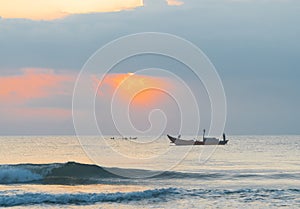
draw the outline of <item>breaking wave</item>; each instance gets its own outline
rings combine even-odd
[[[98,180],[109,178],[121,178],[107,171],[103,168],[95,165],[83,164],[78,163],[74,162],[68,162],[66,163],[38,164],[28,164],[6,165],[0,165],[0,184],[28,183],[58,184],[87,184],[98,183]]]
[[[113,174],[106,170],[106,168],[95,165],[86,164],[82,164],[74,162],[69,162],[65,163],[39,164],[28,164],[6,165],[0,165],[0,184],[13,184],[24,183],[28,184],[32,183],[41,184],[55,184],[68,185],[89,184],[110,183],[117,182],[113,179],[129,179],[124,177]],[[284,174],[280,173],[270,174],[259,174],[221,173],[216,172],[204,173],[190,173],[170,171],[163,172],[163,173],[157,171],[158,175],[154,175],[156,171],[149,171],[143,170],[145,172],[149,172],[150,179],[199,179],[204,180],[227,179],[251,178],[258,179],[280,179],[284,178],[293,179],[300,179],[300,173],[292,173]],[[142,170],[128,169],[114,168],[118,173],[135,171],[138,172]]]
[[[74,204],[72,205],[94,204],[98,202],[119,202],[138,201],[153,198],[162,198],[170,194],[177,194],[176,189],[172,188],[165,189],[160,189],[148,190],[132,192],[123,193],[119,192],[115,193],[88,193],[66,194],[60,194],[38,193],[29,193],[9,195],[0,195],[0,206],[3,207],[25,205],[48,204],[56,204],[63,205]]]
[[[40,204],[61,205],[92,205],[98,203],[108,202],[121,203],[121,202],[126,203],[136,201],[164,201],[177,200],[183,198],[188,198],[188,199],[200,197],[203,199],[215,199],[230,200],[237,199],[240,201],[248,203],[258,201],[269,201],[273,199],[282,202],[286,202],[287,198],[295,200],[300,197],[300,189],[247,189],[229,190],[211,189],[213,190],[199,189],[191,189],[191,190],[179,188],[162,188],[160,189],[154,189],[141,191],[108,193],[72,193],[56,194],[48,193],[19,193],[15,194],[7,193],[0,193],[0,207],[7,207],[25,205],[36,205]]]

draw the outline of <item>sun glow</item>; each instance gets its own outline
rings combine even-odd
[[[98,91],[98,95],[103,97],[108,96],[115,96],[120,97],[122,101],[126,102],[130,102],[136,105],[145,105],[163,102],[164,100],[164,91],[172,87],[171,82],[166,78],[155,77],[151,76],[139,75],[132,73],[125,74],[110,74],[105,76],[105,77],[99,86]],[[100,81],[96,80],[97,84]]]

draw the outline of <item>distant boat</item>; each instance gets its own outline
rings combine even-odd
[[[130,139],[134,140],[138,138],[136,137],[130,137],[129,139]]]
[[[174,143],[176,145],[223,145],[227,144],[228,140],[226,140],[226,136],[224,132],[223,136],[223,140],[220,140],[216,138],[206,137],[205,136],[205,128],[203,131],[203,139],[202,141],[194,140],[184,140],[179,138],[181,137],[180,135],[177,137],[173,137],[169,135],[166,136],[170,139],[171,143]]]
[[[134,140],[139,138],[137,137],[128,137],[130,138],[126,137],[123,137],[118,139],[128,140],[129,139],[130,140]],[[115,138],[110,138],[113,139]]]

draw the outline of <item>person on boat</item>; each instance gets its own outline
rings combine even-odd
[[[223,140],[225,143],[226,140],[226,136],[224,132],[223,134]]]
[[[203,142],[205,143],[206,140],[205,135],[206,130],[204,128],[203,131]]]

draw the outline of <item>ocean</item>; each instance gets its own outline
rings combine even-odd
[[[104,146],[91,144],[97,137],[88,142],[91,147],[97,147],[99,158],[96,163],[88,157],[75,136],[12,136],[6,137],[2,136],[0,140],[0,207],[29,208],[284,208],[300,208],[300,136],[228,136],[229,142],[226,146],[197,146],[191,147],[171,145],[165,135],[153,141],[147,137],[128,140],[110,136],[105,137],[106,142]],[[108,154],[108,148],[122,154],[123,158],[114,157]],[[135,160],[131,161],[124,161],[125,157]],[[136,176],[129,177],[133,174],[140,174]],[[140,164],[138,159],[142,159]]]

